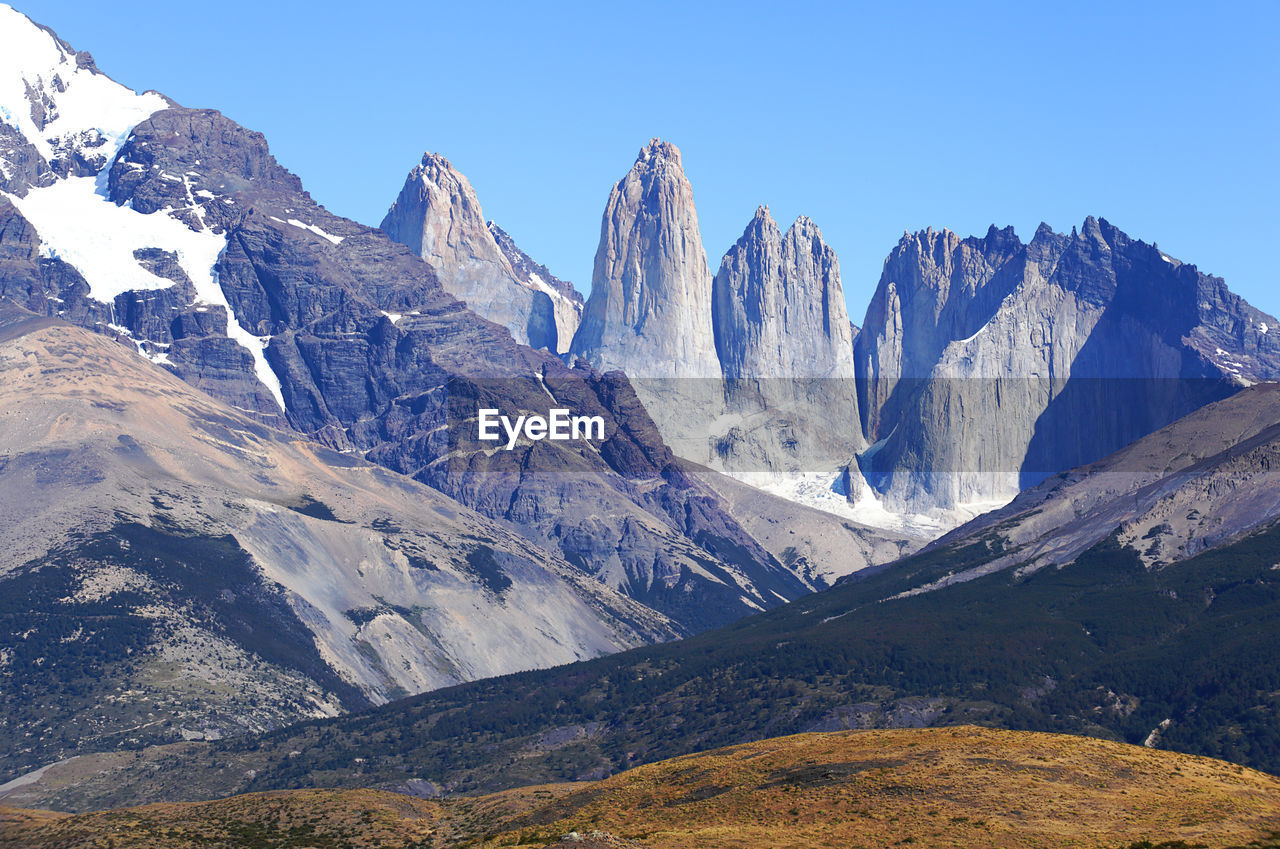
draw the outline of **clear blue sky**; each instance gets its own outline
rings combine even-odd
[[[652,135],[682,147],[712,268],[763,202],[784,225],[801,213],[814,218],[839,254],[852,318],[859,324],[886,255],[905,229],[949,227],[965,236],[1010,223],[1027,239],[1041,219],[1066,232],[1093,213],[1213,274],[1267,312],[1280,312],[1276,249],[1280,241],[1280,61],[1280,2],[842,4],[838,3],[585,3],[275,2],[230,0],[208,3],[13,0],[14,6],[95,56],[101,69],[135,89],[156,88],[188,106],[214,107],[267,136],[277,157],[332,211],[376,226],[424,148],[445,154],[473,182],[483,206],[530,254],[586,293],[607,192]]]

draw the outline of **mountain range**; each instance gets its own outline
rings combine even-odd
[[[418,794],[494,791],[538,782],[593,779],[692,751],[796,732],[977,723],[1097,736],[1280,769],[1275,645],[1280,322],[1234,295],[1223,282],[1096,217],[1066,235],[1042,224],[1029,242],[994,226],[980,239],[931,229],[905,234],[889,255],[860,327],[849,319],[837,256],[807,216],[783,228],[762,204],[717,266],[709,263],[680,149],[653,138],[607,195],[590,289],[585,298],[485,217],[471,183],[439,153],[424,153],[376,229],[329,212],[272,155],[265,138],[218,113],[120,86],[49,30],[0,4],[0,685],[7,707],[0,729],[0,793],[76,809],[307,786],[384,788]],[[483,409],[526,420],[564,410],[600,421],[601,435],[560,441],[526,430],[503,445],[483,437]]]
[[[663,758],[796,732],[976,724],[1071,733],[1220,758],[1272,772],[1280,769],[1280,644],[1273,637],[1280,610],[1280,505],[1275,503],[1280,389],[1259,385],[1215,404],[1093,465],[1050,478],[997,513],[978,519],[896,563],[851,575],[825,591],[698,636],[551,669],[487,679],[398,701],[368,712],[302,723],[266,737],[151,749],[126,762],[90,756],[45,786],[27,786],[23,792],[54,807],[89,808],[300,787],[379,787],[417,793],[468,793],[565,780],[589,780]]]
[[[654,138],[608,195],[591,288],[568,354],[600,369],[625,371],[662,435],[678,456],[827,511],[890,528],[943,529],[999,505],[1048,476],[1101,457],[1241,387],[1280,378],[1280,339],[1276,319],[1250,306],[1216,279],[1092,216],[1066,236],[1042,224],[1025,245],[1010,227],[967,239],[945,230],[906,233],[890,254],[859,330],[847,317],[838,261],[814,222],[802,216],[784,232],[762,206],[713,274],[705,258],[693,196],[676,146]],[[418,250],[426,231],[482,231],[478,204],[464,178],[453,176],[453,200],[432,206],[398,200],[384,225],[394,237]],[[476,295],[458,294],[479,312],[518,331],[509,319]],[[405,191],[416,198],[426,163],[443,161],[430,154],[410,175]],[[561,324],[560,346],[571,323]]]
[[[7,416],[79,422],[75,429],[13,432],[3,447],[12,505],[47,505],[38,525],[20,509],[6,515],[21,540],[0,565],[0,581],[25,584],[7,625],[2,672],[24,709],[42,715],[61,698],[63,664],[79,691],[35,742],[5,751],[26,767],[65,753],[85,722],[116,746],[257,729],[514,669],[549,665],[696,632],[804,595],[847,572],[918,546],[923,540],[811,514],[805,520],[816,538],[825,525],[844,535],[840,551],[791,540],[762,545],[727,509],[728,502],[670,452],[623,374],[605,374],[526,346],[452,297],[464,245],[425,260],[379,231],[330,214],[270,154],[265,140],[210,109],[186,109],[155,93],[136,95],[100,73],[91,59],[6,7],[0,10],[8,92],[0,201],[0,303],[4,303]],[[224,660],[271,692],[253,705],[196,687],[179,698],[177,721],[146,722],[141,736],[113,738],[137,706],[99,712],[102,691],[183,669],[196,680],[220,680]],[[592,442],[521,441],[510,451],[494,451],[476,435],[477,409],[488,406],[529,415],[563,407],[604,420],[605,438]],[[525,289],[534,280],[574,300],[471,202],[458,202],[473,250]],[[76,633],[76,564],[108,559],[123,577],[86,595],[126,632]],[[269,598],[260,614],[283,624],[267,643],[227,619],[241,590]],[[203,623],[186,639],[224,641],[229,655],[215,660],[160,640],[194,609]],[[245,586],[211,597],[201,575],[235,561]],[[142,533],[149,557],[177,559],[164,568],[104,545]],[[749,519],[795,515],[795,504],[767,496],[755,500]],[[430,156],[435,181],[462,190],[467,182]],[[165,473],[143,474],[130,493],[99,494],[157,464]],[[156,414],[155,396],[174,398],[174,414]],[[286,521],[255,542],[251,525]],[[78,464],[76,473],[36,472],[64,461]],[[523,575],[543,590],[508,593]],[[89,434],[114,433],[132,443],[103,443]],[[100,407],[79,395],[101,383]],[[369,462],[389,472],[371,485]],[[190,457],[188,471],[159,457]],[[220,549],[213,561],[203,561],[202,544]],[[532,598],[545,590],[548,606],[538,612]],[[157,603],[168,612],[140,622]],[[178,378],[195,394],[175,394]]]

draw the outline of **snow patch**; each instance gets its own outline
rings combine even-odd
[[[311,232],[329,241],[333,244],[339,244],[343,241],[343,237],[334,236],[328,233],[316,225],[308,224],[296,219],[290,219],[286,222],[291,225]]]
[[[226,236],[214,234],[206,226],[197,232],[164,210],[144,215],[127,206],[117,206],[105,197],[105,171],[97,177],[69,178],[43,188],[32,189],[24,199],[4,193],[36,229],[41,239],[41,255],[61,259],[77,269],[89,285],[91,298],[109,304],[120,294],[134,290],[157,290],[171,287],[174,283],[143,268],[134,257],[134,250],[156,248],[174,253],[181,268],[194,285],[198,304],[224,307],[228,316],[228,335],[251,353],[257,378],[270,390],[281,410],[285,410],[281,384],[263,355],[270,338],[255,336],[240,325],[218,281],[215,266],[226,244]],[[204,211],[196,205],[187,182],[188,198],[202,220]]]
[[[957,340],[952,344],[965,344],[974,340],[986,330],[989,328],[994,320],[994,315],[974,333],[963,339]]]
[[[861,524],[898,532],[933,538],[976,516],[967,506],[951,511],[937,511],[927,514],[907,514],[890,511],[877,497],[870,485],[861,485],[856,503],[852,503],[836,488],[842,471],[826,472],[730,472],[730,476],[766,493]]]
[[[7,5],[0,5],[0,119],[17,129],[47,161],[53,159],[58,151],[83,148],[103,158],[104,165],[113,159],[134,126],[169,105],[158,93],[138,94],[106,77],[77,66],[77,59],[50,34]],[[49,108],[44,128],[38,127],[32,115],[28,86]]]
[[[1259,332],[1264,335],[1268,333],[1270,327],[1265,323],[1261,323],[1259,326]]]
[[[177,254],[180,267],[194,283],[206,303],[212,303],[208,285],[212,267],[225,246],[225,238],[203,230],[198,232],[162,211],[144,215],[128,207],[116,206],[99,191],[94,177],[77,177],[58,181],[48,187],[31,189],[25,198],[5,194],[39,232],[42,256],[60,259],[75,267],[86,279],[93,299],[107,304],[126,291],[166,289],[174,282],[154,274],[136,262],[134,250],[156,248]],[[223,300],[219,288],[217,298]]]

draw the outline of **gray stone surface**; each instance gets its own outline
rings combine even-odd
[[[613,188],[603,217],[590,294],[571,351],[601,370],[623,369],[633,378],[719,379],[721,371],[716,354],[711,315],[712,278],[704,252],[691,187],[683,169],[680,151],[675,145],[654,138],[640,152],[631,170]]]
[[[290,425],[332,447],[355,452],[433,487],[490,517],[510,521],[536,543],[560,552],[584,573],[670,615],[684,631],[693,632],[805,592],[805,585],[747,534],[710,492],[683,474],[624,377],[603,378],[589,368],[570,368],[554,356],[519,345],[506,330],[478,316],[444,290],[433,267],[383,233],[334,216],[309,198],[294,177],[274,162],[260,136],[209,110],[169,109],[136,128],[112,174],[112,199],[149,208],[171,206],[187,218],[224,231],[229,242],[217,265],[218,280],[241,326],[270,340],[265,357],[280,381]],[[581,414],[606,416],[608,437],[601,446],[526,441],[508,453],[476,440],[475,409],[492,406],[512,415],[563,406]],[[173,343],[170,356],[178,373],[216,396],[253,410],[231,376],[252,377],[245,352],[224,337],[211,336],[197,344]],[[202,175],[199,188],[213,195],[197,210],[170,194],[172,182],[159,175],[193,171]],[[325,238],[291,220],[322,231]]]
[[[562,280],[554,275],[543,265],[535,261],[519,247],[511,236],[494,222],[490,220],[485,225],[511,266],[517,281],[534,291],[548,295],[555,325],[556,339],[555,346],[547,345],[548,350],[562,354],[568,352],[574,334],[581,321],[584,304],[583,297],[570,282]],[[545,316],[547,302],[541,298],[535,298],[535,309],[539,311],[539,315]]]
[[[813,221],[802,216],[783,234],[765,207],[760,207],[737,243],[726,253],[714,282],[712,314],[717,351],[725,381],[726,408],[740,419],[717,445],[724,449],[719,459],[729,470],[826,472],[848,462],[864,445],[859,422],[851,330],[836,256]]]
[[[1116,544],[1132,549],[1147,569],[1164,568],[1272,525],[1280,514],[1280,386],[1262,383],[1206,406],[1093,463],[1056,474],[1019,494],[1009,505],[979,517],[931,544],[936,547],[980,538],[1001,555],[975,569],[958,572],[926,587],[926,591],[1015,567],[1021,576],[1044,568],[1069,564],[1084,552],[1113,536]]]
[[[0,677],[7,695],[0,768],[12,774],[75,754],[181,740],[197,730],[207,738],[249,733],[473,679],[571,661],[658,641],[680,633],[666,618],[581,572],[554,551],[420,483],[286,432],[264,427],[107,338],[0,302],[0,590],[23,619],[22,629],[0,631]],[[21,658],[37,656],[58,674],[52,679]]]
[[[406,245],[435,269],[445,290],[482,316],[509,329],[518,342],[558,353],[567,351],[581,315],[581,299],[551,284],[504,232],[505,249],[487,226],[471,183],[442,156],[428,151],[408,176],[402,190],[380,225],[394,240]],[[513,256],[521,265],[518,271],[513,264]]]
[[[907,234],[889,257],[856,345],[861,411],[868,440],[876,444],[860,458],[862,471],[892,509],[912,511],[1001,503],[1049,474],[1097,459],[1250,382],[1280,378],[1280,339],[1271,331],[1277,322],[1230,293],[1222,282],[1129,237],[1104,220],[1087,219],[1082,229],[1063,236],[1043,225],[1026,246],[1011,231],[991,229],[984,239],[962,239],[947,231]]]
[[[112,336],[242,413],[348,453],[367,456],[511,527],[570,563],[581,575],[670,613],[680,634],[696,631],[803,594],[808,587],[741,528],[710,490],[684,475],[625,378],[567,366],[555,355],[570,339],[579,301],[567,287],[486,226],[469,185],[442,160],[430,156],[418,177],[420,207],[435,267],[380,231],[334,216],[311,199],[298,179],[272,158],[266,140],[212,110],[180,108],[171,103],[134,127],[111,163],[94,158],[105,149],[98,138],[77,137],[48,164],[23,160],[16,145],[5,148],[10,191],[98,170],[105,200],[145,215],[172,216],[189,228],[226,239],[213,271],[220,293],[197,296],[170,253],[138,244],[133,260],[172,286],[95,301],[83,276],[68,263],[40,255],[40,236],[11,203],[0,203],[0,295],[30,310]],[[529,301],[569,303],[568,313],[551,308],[528,316],[552,353],[534,351],[448,294],[458,275],[445,279],[438,267],[497,267]],[[514,416],[559,406],[607,418],[607,437],[593,444],[522,441],[510,453],[476,441],[475,409],[482,403]],[[458,217],[459,231],[439,230],[427,213]],[[246,333],[265,344],[263,365]],[[287,410],[280,410],[271,392],[276,382]],[[495,302],[518,300],[490,292]]]

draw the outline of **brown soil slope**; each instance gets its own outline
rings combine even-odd
[[[1280,820],[1280,779],[1220,761],[1078,737],[964,727],[813,734],[774,739],[644,766],[599,782],[522,789],[488,796],[431,802],[374,791],[298,791],[252,795],[199,804],[163,805],[65,817],[9,809],[0,813],[0,846],[70,849],[101,847],[402,847],[595,845],[661,847],[841,847],[907,845],[914,847],[1126,847],[1141,842],[1183,841],[1189,846],[1272,846]],[[577,831],[583,840],[564,838]]]

